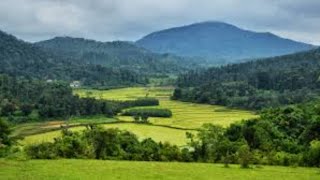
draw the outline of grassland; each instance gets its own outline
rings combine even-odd
[[[249,111],[232,109],[221,106],[198,104],[176,101],[170,100],[173,89],[169,87],[165,88],[163,87],[149,88],[137,87],[135,88],[131,88],[115,89],[106,91],[90,90],[77,90],[74,92],[82,97],[93,97],[102,99],[117,100],[130,100],[135,99],[141,97],[154,97],[160,99],[160,108],[165,108],[169,109],[173,112],[173,116],[170,118],[150,118],[150,120],[153,124],[166,125],[174,127],[186,128],[191,129],[195,129],[201,127],[205,123],[209,123],[227,126],[231,123],[238,121],[257,117],[254,113]],[[130,117],[119,116],[118,119],[126,121],[131,121],[134,120]]]
[[[72,179],[76,180],[83,179],[106,179],[111,180],[115,179],[136,180],[155,179],[178,180],[182,179],[187,180],[196,180],[218,179],[222,180],[226,179],[249,180],[253,179],[266,180],[272,179],[277,180],[287,179],[290,180],[315,180],[320,179],[320,174],[318,169],[310,168],[304,168],[278,167],[266,166],[261,168],[243,169],[236,165],[233,165],[229,168],[225,168],[220,164],[185,163],[175,163],[145,162],[109,161],[87,160],[41,160],[19,161],[0,160],[0,179],[13,180],[46,179]]]

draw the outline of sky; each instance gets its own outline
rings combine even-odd
[[[24,40],[33,42],[48,39],[57,36],[65,36],[80,37],[102,41],[110,41],[119,40],[134,41],[152,32],[172,27],[175,27],[205,21],[220,21],[232,24],[244,29],[261,32],[271,32],[286,38],[313,44],[320,45],[320,0],[0,0],[0,30],[14,35]]]

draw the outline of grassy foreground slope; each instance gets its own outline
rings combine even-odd
[[[106,179],[110,180],[115,179],[137,180],[152,179],[181,180],[179,179],[190,180],[196,179],[198,180],[217,179],[221,180],[226,179],[248,180],[253,179],[271,179],[276,180],[280,179],[301,180],[313,180],[320,179],[320,174],[318,169],[310,168],[298,168],[270,166],[266,166],[261,168],[243,169],[236,165],[233,165],[229,168],[225,168],[220,164],[183,163],[172,163],[120,161],[79,160],[42,160],[16,161],[0,160],[0,179],[16,180],[23,179],[25,180],[32,179]]]
[[[104,91],[92,90],[85,90],[79,89],[74,92],[82,97],[92,97],[104,99],[115,100],[131,100],[143,97],[154,97],[160,100],[160,107],[170,109],[174,115],[170,118],[150,118],[150,122],[154,124],[165,125],[176,127],[184,128],[193,129],[201,127],[205,123],[209,123],[227,126],[232,123],[237,121],[251,119],[257,116],[252,112],[243,110],[236,110],[221,106],[208,105],[191,103],[170,100],[173,89],[169,87],[160,87],[148,88],[139,87],[135,88],[128,88],[108,90]],[[122,120],[132,121],[132,117],[126,117],[120,116],[119,119]]]

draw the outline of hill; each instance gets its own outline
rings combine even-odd
[[[240,59],[244,59],[264,57],[278,56],[311,49],[312,45],[298,42],[282,38],[270,33],[260,33],[241,29],[232,25],[220,22],[204,22],[186,26],[178,27],[164,30],[152,33],[144,37],[136,42],[137,45],[156,52],[165,53],[172,53],[180,56],[205,57],[217,64],[221,64],[233,62],[239,62]]]
[[[173,98],[188,101],[204,103],[216,104],[253,109],[260,109],[266,107],[273,107],[285,104],[293,104],[311,100],[320,95],[318,90],[320,86],[319,80],[320,56],[320,49],[315,49],[309,51],[271,58],[263,59],[257,61],[224,66],[217,68],[211,68],[207,70],[195,70],[179,77],[177,85],[181,88],[176,89]]]
[[[102,65],[108,67],[120,67],[136,71],[137,72],[152,74],[161,73],[180,73],[195,66],[196,61],[189,59],[182,58],[167,54],[160,54],[152,53],[145,49],[138,47],[132,43],[120,41],[110,42],[102,42],[80,38],[64,37],[57,37],[52,39],[36,43],[34,44],[50,52],[68,57],[74,57],[81,62],[91,64]]]
[[[0,74],[7,74],[11,76],[41,79],[42,80],[62,80],[71,82],[72,81],[78,80],[85,85],[92,85],[113,86],[146,83],[145,78],[138,75],[138,74],[128,70],[119,68],[110,68],[94,65],[90,65],[76,61],[75,58],[59,56],[44,50],[30,43],[20,40],[15,37],[4,32],[0,31]]]

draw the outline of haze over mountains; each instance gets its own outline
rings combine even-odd
[[[203,22],[190,25],[168,29],[152,33],[137,41],[136,44],[152,51],[162,53],[172,53],[181,56],[187,56],[204,57],[216,64],[221,64],[233,62],[237,62],[241,59],[245,59],[267,57],[283,55],[311,49],[313,46],[309,44],[293,41],[294,40],[285,39],[270,33],[260,33],[241,29],[233,25],[221,22]]]

